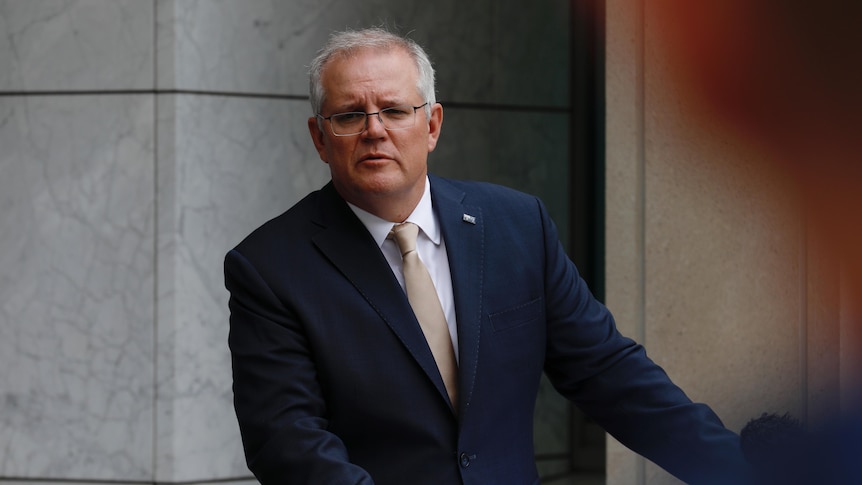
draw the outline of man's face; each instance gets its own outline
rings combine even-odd
[[[329,120],[323,120],[321,129],[315,116],[308,120],[309,129],[321,159],[329,165],[334,186],[344,199],[363,209],[385,218],[394,217],[389,209],[398,207],[397,216],[406,218],[421,196],[427,171],[427,155],[435,148],[442,122],[442,106],[435,104],[429,121],[424,109],[416,110],[414,126],[406,129],[389,131],[383,127],[377,116],[369,116],[366,130],[354,136],[334,136]],[[415,63],[403,49],[382,50],[364,49],[348,57],[335,56],[324,67],[320,77],[326,96],[320,113],[325,117],[339,113],[355,111],[373,113],[383,109],[401,105],[419,106],[426,102],[416,88],[418,73]],[[380,212],[382,206],[390,212],[388,217]]]

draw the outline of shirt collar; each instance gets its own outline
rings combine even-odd
[[[440,245],[440,232],[438,222],[433,210],[430,189],[430,182],[426,176],[424,192],[419,202],[413,212],[407,218],[405,222],[411,222],[417,225],[424,234],[436,245]],[[348,202],[349,207],[356,215],[367,229],[374,239],[378,246],[382,246],[392,228],[393,223],[368,212]]]

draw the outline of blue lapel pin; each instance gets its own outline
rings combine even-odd
[[[465,213],[464,215],[463,213],[462,219],[463,221],[472,224],[476,225],[476,218],[473,216]]]

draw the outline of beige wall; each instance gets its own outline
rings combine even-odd
[[[685,97],[658,41],[663,19],[653,14],[645,0],[607,0],[606,114],[607,191],[606,252],[607,302],[623,331],[645,344],[648,352],[694,400],[710,404],[729,428],[738,432],[747,421],[765,412],[789,412],[797,417],[814,419],[833,410],[839,367],[838,283],[834,266],[811,255],[801,219],[795,214],[793,201],[777,178],[758,162],[762,155],[705,118],[696,117],[697,107]],[[608,446],[608,484],[679,483],[671,477],[610,438]]]

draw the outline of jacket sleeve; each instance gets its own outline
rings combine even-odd
[[[643,347],[620,334],[608,309],[595,299],[559,243],[554,225],[540,203],[540,210],[544,228],[546,305],[548,333],[545,371],[555,387],[601,425],[608,432],[629,448],[654,462],[685,482],[695,484],[742,484],[750,481],[748,467],[742,455],[738,436],[724,427],[717,415],[706,404],[694,403],[670,379],[663,369],[648,358]]]
[[[232,358],[234,403],[248,466],[262,484],[307,484],[311,483],[372,484],[372,480],[365,470],[350,462],[345,446],[337,436],[327,430],[327,406],[318,381],[313,357],[306,338],[301,319],[277,297],[250,262],[238,250],[232,250],[225,258],[225,285],[229,292],[230,325],[229,344]]]

